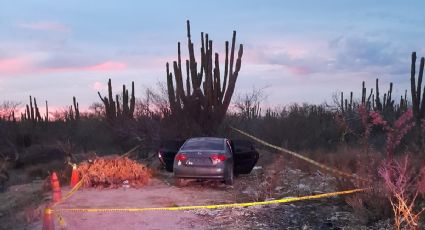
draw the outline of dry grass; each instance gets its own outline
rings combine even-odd
[[[417,180],[417,177],[421,178],[425,177],[412,168],[408,155],[406,155],[403,160],[396,161],[398,160],[387,161],[380,167],[379,172],[384,181],[389,194],[389,200],[391,204],[394,215],[394,225],[395,229],[400,229],[405,226],[409,229],[419,229],[419,224],[420,216],[424,210],[424,208],[418,209],[416,200],[418,196],[420,184],[420,180]],[[423,170],[419,171],[423,173]]]
[[[110,188],[117,188],[128,182],[128,185],[134,188],[139,188],[147,184],[152,176],[151,170],[144,165],[137,162],[126,157],[116,157],[112,158],[96,158],[90,162],[84,162],[78,166],[78,170],[83,179],[83,187]]]
[[[341,148],[335,153],[320,153],[321,159],[317,159],[337,169],[348,173],[352,173],[366,180],[358,180],[351,178],[347,178],[336,176],[336,190],[346,190],[356,188],[371,188],[366,192],[359,193],[344,197],[347,204],[352,207],[355,214],[364,224],[370,224],[380,220],[389,218],[391,215],[391,206],[388,201],[383,182],[377,170],[383,160],[383,156],[379,152],[361,147],[355,148]],[[318,154],[315,154],[316,159]]]

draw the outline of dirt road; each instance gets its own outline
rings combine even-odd
[[[291,196],[300,196],[335,191],[335,178],[317,171],[305,172],[288,165],[282,157],[274,157],[269,163],[262,159],[250,174],[239,176],[233,186],[226,186],[222,183],[207,181],[190,181],[186,186],[180,187],[173,186],[172,174],[162,171],[153,179],[149,185],[139,189],[81,189],[65,202],[56,208],[128,208],[165,207],[227,203],[249,202]],[[64,212],[60,213],[65,222],[65,229],[79,229],[83,230],[106,229],[212,229],[352,229],[367,229],[353,214],[350,208],[343,202],[343,198],[330,198],[311,201],[297,202],[288,204],[259,206],[244,208],[232,208],[212,210],[168,211],[124,212],[80,213]],[[41,229],[42,222],[38,221],[32,224],[28,229]],[[385,223],[373,226],[379,228],[390,225]],[[60,224],[56,221],[55,225],[59,228]],[[62,194],[66,193],[65,187]]]
[[[320,189],[324,186],[312,184],[325,178],[308,179],[304,182],[299,178],[301,175],[299,170],[283,170],[282,158],[274,158],[272,163],[261,160],[251,174],[238,176],[233,186],[227,186],[220,182],[208,181],[190,181],[183,187],[174,186],[172,174],[161,170],[147,186],[139,189],[124,188],[99,190],[95,189],[81,189],[70,198],[56,207],[61,208],[128,208],[165,207],[243,202],[249,202],[284,196],[311,194],[311,189]],[[99,229],[207,229],[268,229],[272,226],[278,226],[274,229],[280,229],[281,223],[287,223],[278,219],[274,216],[270,216],[268,220],[262,218],[265,209],[267,214],[277,206],[269,207],[234,208],[217,210],[164,211],[130,212],[75,213],[71,212],[63,212],[59,214],[64,220],[66,229],[86,229],[90,230]],[[29,229],[41,229],[41,221],[31,225]],[[64,187],[62,193],[65,194],[69,188]],[[300,183],[309,185],[298,187]],[[60,226],[56,219],[55,226]]]
[[[171,186],[168,180],[153,179],[150,184],[140,189],[122,188],[110,190],[82,189],[77,192],[70,198],[62,204],[56,206],[57,209],[64,208],[133,208],[156,207],[166,207],[223,203],[230,203],[235,202],[233,192],[233,187],[225,186],[221,183],[209,182],[202,182],[190,181],[187,186],[181,187]],[[83,213],[61,212],[60,214],[63,218],[66,225],[66,229],[177,229],[206,229],[200,217],[192,211],[149,211],[136,213],[124,212]],[[33,226],[35,230],[40,227],[39,223]],[[60,225],[56,220],[56,226]],[[64,188],[63,193],[67,192]]]

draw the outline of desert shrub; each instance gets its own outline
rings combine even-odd
[[[334,112],[328,109],[326,105],[294,104],[286,107],[278,108],[274,111],[269,110],[264,116],[253,116],[252,119],[247,119],[245,113],[241,114],[228,115],[227,122],[270,142],[273,144],[285,147],[294,150],[334,149],[337,145],[340,139],[341,134],[334,118]]]
[[[419,194],[423,188],[422,182],[425,176],[425,167],[418,169],[409,159],[408,154],[399,160],[392,159],[385,161],[379,169],[379,173],[383,180],[386,189],[386,193],[391,205],[394,216],[394,225],[395,229],[407,228],[410,229],[418,229],[419,227],[420,216],[425,209],[418,207],[417,200]]]
[[[364,193],[360,193],[350,197],[346,198],[347,203],[352,206],[355,212],[367,223],[382,219],[387,218],[393,215],[395,228],[398,229],[403,226],[410,228],[417,228],[419,220],[419,215],[422,211],[416,208],[418,195],[421,190],[421,181],[424,177],[422,167],[422,160],[417,153],[415,161],[408,161],[406,149],[407,143],[405,140],[412,130],[415,125],[412,109],[409,109],[404,112],[394,121],[387,121],[380,112],[374,111],[366,111],[363,107],[359,107],[358,112],[359,118],[363,128],[363,133],[361,139],[362,146],[357,150],[361,152],[358,156],[352,172],[367,180],[363,181],[354,181],[339,179],[339,188],[355,187],[360,188],[370,188]],[[385,143],[384,154],[381,154],[369,144],[374,134],[378,130],[384,135]],[[397,160],[400,158],[404,160]]]
[[[96,158],[92,161],[81,163],[77,168],[82,178],[84,187],[111,188],[121,187],[126,180],[129,186],[137,188],[141,187],[147,184],[152,175],[151,170],[144,165],[125,157],[115,157],[111,158]]]
[[[334,167],[346,172],[352,173],[365,180],[359,180],[348,178],[337,177],[337,190],[345,190],[355,188],[369,188],[365,192],[353,194],[354,195],[344,197],[347,204],[352,207],[354,212],[364,224],[370,224],[378,220],[386,219],[391,217],[391,207],[387,197],[383,183],[377,170],[383,160],[383,156],[379,152],[373,151],[366,152],[361,148],[350,148],[331,155],[328,159],[330,164]]]

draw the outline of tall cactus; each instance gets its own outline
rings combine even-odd
[[[235,65],[235,53],[236,31],[233,31],[232,41],[230,51],[230,61],[229,58],[229,42],[225,41],[225,63],[223,80],[220,70],[218,53],[213,53],[213,41],[209,39],[208,34],[201,33],[201,59],[199,67],[194,55],[194,45],[191,39],[190,26],[190,22],[187,21],[187,40],[189,54],[189,58],[185,61],[186,67],[186,89],[184,88],[183,73],[182,68],[180,42],[177,47],[178,57],[177,61],[173,61],[174,79],[173,83],[173,75],[170,71],[169,63],[166,64],[167,83],[168,95],[172,115],[176,116],[189,122],[193,122],[197,123],[204,133],[212,133],[223,120],[228,108],[233,94],[240,69],[243,52],[243,45],[240,44]]]
[[[341,91],[340,105],[339,105],[342,112],[351,112],[355,108],[360,105],[364,106],[367,110],[384,111],[389,113],[402,111],[406,110],[407,106],[407,95],[400,97],[400,104],[396,105],[393,99],[393,84],[391,81],[390,85],[389,90],[384,94],[382,99],[379,93],[379,80],[377,77],[375,85],[375,95],[372,87],[368,96],[367,91],[364,80],[362,83],[362,90],[361,103],[359,104],[353,101],[353,92],[350,92],[350,99],[344,99],[344,95]]]
[[[80,118],[79,105],[77,101],[76,102],[76,98],[74,95],[73,100],[73,102],[75,114],[75,120],[79,120]]]
[[[412,104],[414,115],[417,121],[417,124],[420,124],[421,118],[422,120],[425,116],[425,85],[422,92],[422,96],[421,98],[422,83],[424,68],[424,57],[421,58],[420,63],[418,77],[417,82],[417,86],[416,83],[416,77],[415,79],[416,71],[416,52],[412,52],[411,75],[411,79],[410,77],[411,85],[411,90]]]
[[[119,95],[116,95],[116,100],[114,101],[112,90],[112,85],[110,78],[108,81],[108,97],[102,97],[99,91],[98,94],[103,103],[104,103],[106,115],[107,120],[112,123],[116,121],[117,119],[122,120],[134,119],[135,102],[134,83],[132,81],[132,88],[131,97],[129,97],[129,93],[124,84],[123,86],[122,99],[121,106],[119,100]]]
[[[73,96],[73,105],[69,106],[68,113],[66,119],[66,120],[71,121],[76,121],[80,120],[80,116],[79,105],[77,101],[75,96]]]
[[[367,90],[365,86],[365,82],[363,80],[362,85],[362,99],[361,103],[367,110],[371,110],[374,106],[375,105],[374,100],[373,88],[371,88],[369,95],[368,97],[367,94]],[[367,96],[367,100],[366,98]]]
[[[21,120],[26,120],[35,123],[43,121],[37,103],[36,98],[30,95],[29,97],[30,101],[29,106],[27,103],[26,108],[23,114],[21,112]]]
[[[45,122],[49,122],[49,115],[48,106],[48,102],[46,99],[45,104],[46,111],[45,116]]]
[[[241,113],[242,119],[250,120],[255,119],[257,119],[261,117],[261,109],[260,104],[259,102],[255,103],[250,103],[249,101],[245,101],[244,103],[244,107],[242,109]]]
[[[275,119],[279,118],[280,114],[278,112],[274,111],[273,111],[269,108],[267,108],[265,114],[265,118],[270,118],[268,119],[272,118],[276,118]]]

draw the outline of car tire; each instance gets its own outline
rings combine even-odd
[[[230,167],[227,173],[226,173],[224,181],[226,185],[233,185],[234,181],[234,177],[233,168],[232,166],[231,169]]]

